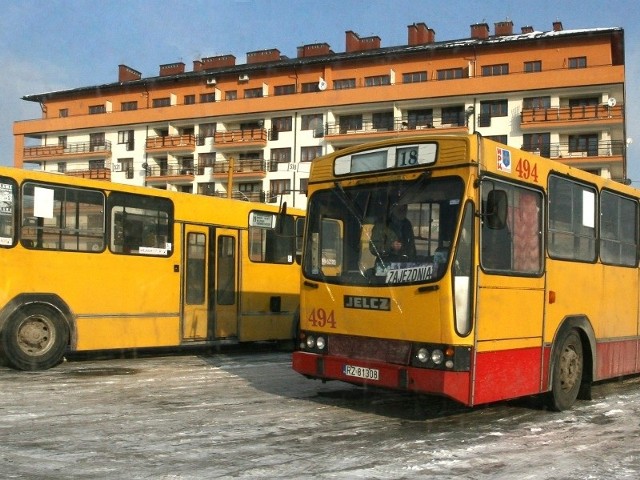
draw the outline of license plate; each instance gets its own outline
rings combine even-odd
[[[379,380],[379,369],[374,369],[356,366],[348,365],[344,365],[343,372],[345,375],[369,380]]]

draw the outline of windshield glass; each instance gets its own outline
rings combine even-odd
[[[307,278],[342,284],[361,285],[411,284],[434,281],[442,276],[449,261],[450,249],[459,212],[463,187],[462,179],[449,177],[436,179],[422,178],[417,180],[356,186],[344,188],[338,185],[331,189],[316,192],[309,201],[307,222],[308,228],[303,268]]]

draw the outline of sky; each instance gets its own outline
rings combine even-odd
[[[185,3],[163,0],[0,0],[0,165],[11,165],[13,161],[13,122],[41,117],[40,105],[22,100],[25,95],[117,82],[119,65],[124,64],[142,73],[143,77],[158,76],[160,65],[183,61],[187,71],[193,70],[193,60],[224,54],[235,54],[237,64],[246,63],[246,52],[274,48],[290,58],[295,58],[297,46],[326,41],[335,53],[345,52],[345,32],[351,30],[363,37],[374,35],[381,37],[381,47],[407,45],[407,25],[422,22],[435,31],[437,41],[469,38],[471,24],[487,22],[492,33],[496,22],[512,20],[516,34],[522,26],[531,25],[535,30],[550,31],[554,21],[561,21],[565,30],[586,28],[621,27],[625,30],[627,136],[631,141],[628,152],[628,176],[640,189],[640,2],[635,0],[502,0],[191,0]]]

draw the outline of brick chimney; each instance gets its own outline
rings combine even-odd
[[[487,39],[489,36],[489,25],[486,23],[481,23],[477,24],[470,25],[471,31],[471,38],[481,40]]]
[[[262,50],[250,52],[247,53],[247,64],[252,64],[268,62],[273,61],[277,61],[281,59],[280,52],[278,49],[270,49],[266,50]]]
[[[435,42],[435,31],[432,29],[427,27],[426,23],[415,23],[408,26],[408,45],[411,46],[417,45],[430,44]]]
[[[523,34],[527,34],[535,32],[533,26],[524,26],[522,27],[521,28],[521,33]]]
[[[184,73],[185,69],[185,64],[182,62],[175,62],[177,63],[166,64],[160,65],[160,69],[159,76],[168,76],[173,75],[180,74]]]
[[[119,65],[118,81],[122,83],[131,81],[140,80],[142,75],[141,73],[123,64]]]
[[[376,36],[366,37],[360,38],[359,35],[352,31],[345,32],[346,36],[346,49],[345,49],[347,53],[360,51],[371,50],[380,48],[381,41],[380,37]]]
[[[330,48],[329,44],[325,43],[317,43],[313,44],[309,44],[301,46],[297,48],[297,58],[303,58],[319,56],[329,55],[334,53]]]
[[[561,31],[563,30],[563,26],[561,21],[557,21],[553,22],[553,30],[554,32]]]
[[[496,36],[506,36],[513,35],[513,22],[509,20],[510,21],[505,21],[494,23],[494,31]]]
[[[193,62],[193,71],[197,72],[205,70],[235,66],[236,56],[229,54],[227,55],[223,55],[211,57],[202,58],[201,60],[197,60]]]

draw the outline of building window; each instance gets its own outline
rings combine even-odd
[[[105,160],[103,159],[99,159],[95,160],[89,160],[89,169],[92,170],[100,170],[105,169]]]
[[[195,104],[195,95],[185,95],[184,98],[184,104],[186,105],[190,105]]]
[[[581,135],[569,135],[569,153],[580,153],[589,156],[598,156],[598,134],[583,134]]]
[[[205,124],[200,124],[199,127],[199,136],[205,138],[210,137],[214,137],[216,130],[216,123],[207,123]]]
[[[274,165],[280,163],[291,163],[291,148],[274,148],[276,149],[271,149],[270,154],[270,158],[272,166],[272,172],[278,169],[273,167]]]
[[[270,180],[270,194],[268,200],[270,203],[277,202],[278,195],[283,195],[291,193],[291,183],[289,179],[282,179],[278,180]]]
[[[484,101],[480,103],[479,127],[489,127],[491,124],[491,119],[494,117],[503,117],[508,115],[508,103],[506,99],[504,100]]]
[[[393,111],[388,112],[377,112],[372,114],[372,125],[373,129],[380,130],[393,130],[394,126],[394,120]]]
[[[308,190],[308,178],[301,178],[300,181],[300,192],[304,194],[306,197]]]
[[[67,147],[67,137],[66,135],[64,136],[58,136],[58,146],[65,148]]]
[[[260,87],[256,88],[246,89],[244,91],[244,98],[258,98],[263,97],[263,89]]]
[[[57,171],[60,173],[66,173],[67,169],[67,163],[65,162],[58,162],[57,165]]]
[[[377,76],[365,77],[365,85],[366,87],[377,86],[389,85],[391,84],[390,75],[381,75]]]
[[[125,173],[125,177],[128,179],[132,179],[133,177],[133,158],[121,158],[123,159],[119,159],[119,162],[121,171]]]
[[[523,99],[523,109],[545,109],[550,108],[551,101],[549,96],[544,96],[540,97],[528,97]]]
[[[89,106],[89,114],[99,114],[107,112],[106,111],[106,109],[105,105],[92,105],[94,106]]]
[[[335,80],[333,83],[333,87],[335,90],[346,89],[351,89],[356,87],[356,82],[354,78],[350,79]]]
[[[575,57],[569,58],[569,62],[568,64],[570,69],[585,68],[587,67],[587,60],[585,56],[581,56],[583,57]]]
[[[69,112],[67,107],[62,109],[59,109],[59,117],[63,118],[68,117]]]
[[[443,125],[461,126],[465,126],[465,119],[464,106],[457,106],[455,107],[446,107],[442,108],[441,114],[442,118],[441,121]]]
[[[407,73],[403,74],[403,83],[415,83],[426,82],[427,80],[427,73],[428,72],[425,71],[421,72],[415,72]]]
[[[99,133],[94,133],[90,134],[90,151],[98,150],[105,146],[105,133],[103,132],[97,132]]]
[[[301,130],[315,130],[318,126],[323,127],[323,114],[309,114],[307,115],[301,115]]]
[[[322,146],[311,146],[309,147],[301,147],[301,155],[300,162],[309,162],[322,155]]]
[[[406,127],[410,129],[416,129],[417,127],[428,128],[433,128],[433,109],[421,109],[419,110],[409,110],[407,113],[407,123]]]
[[[198,194],[212,196],[216,195],[215,194],[215,183],[213,182],[206,182],[202,183],[198,183]]]
[[[170,106],[170,97],[163,97],[165,98],[161,98],[153,99],[152,103],[152,107],[155,108],[165,107]]]
[[[226,101],[230,101],[237,100],[237,90],[230,90],[225,92],[225,99]]]
[[[138,102],[136,101],[128,101],[126,102],[122,102],[121,105],[121,111],[130,111],[137,110],[138,108]]]
[[[482,76],[490,76],[509,75],[509,64],[498,64],[496,65],[488,65],[482,67]]]
[[[212,103],[216,101],[215,91],[211,93],[200,94],[200,103]]]
[[[292,131],[292,117],[288,116],[289,117],[278,117],[272,118],[272,129],[273,129],[279,132],[288,131]]]
[[[307,93],[318,92],[319,90],[318,86],[318,82],[309,82],[307,83],[302,83],[301,88],[301,93]]]
[[[288,84],[290,85],[275,86],[274,91],[274,95],[278,96],[279,95],[287,95],[294,94],[296,93],[295,84]]]
[[[539,61],[532,61],[524,62],[524,72],[526,73],[541,72],[542,70],[542,62],[538,60]]]
[[[340,133],[343,134],[349,132],[349,131],[362,130],[363,124],[362,115],[344,115],[340,116],[339,123]]]
[[[443,69],[437,71],[437,80],[443,80],[458,79],[463,78],[463,68],[452,68],[450,69]]]
[[[502,144],[507,145],[508,140],[508,136],[506,135],[489,135],[484,138],[486,138]]]
[[[134,149],[134,130],[126,130],[124,131],[118,131],[118,144],[126,144],[128,152]]]
[[[542,156],[548,158],[550,157],[550,133],[546,132],[547,133],[543,133],[523,134],[523,144],[522,149]]]

